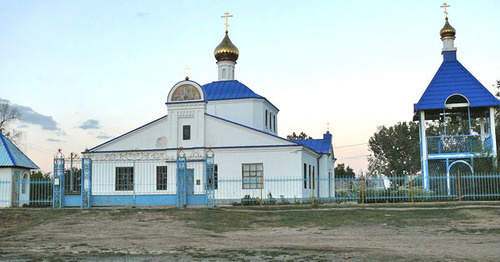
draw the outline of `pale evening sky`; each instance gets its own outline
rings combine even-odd
[[[439,31],[444,24],[442,1],[174,1],[2,1],[0,7],[0,101],[8,100],[23,112],[23,120],[12,126],[25,132],[20,147],[45,171],[51,171],[52,156],[60,146],[66,154],[90,148],[167,114],[165,103],[168,92],[173,85],[184,78],[184,67],[190,67],[190,79],[202,84],[217,80],[217,69],[213,52],[224,36],[224,19],[220,18],[226,10],[235,16],[230,19],[230,38],[240,51],[235,78],[268,99],[280,109],[278,120],[279,135],[284,137],[290,133],[303,131],[315,138],[321,138],[329,121],[338,163],[350,164],[355,171],[366,170],[367,141],[380,125],[392,125],[399,121],[412,121],[413,104],[418,101],[442,61]],[[500,77],[500,59],[498,27],[500,23],[500,1],[474,1],[456,0],[448,2],[449,22],[457,31],[455,44],[458,49],[458,60],[489,89]]]

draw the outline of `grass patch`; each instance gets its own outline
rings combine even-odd
[[[407,210],[386,210],[368,209],[344,210],[316,210],[294,209],[282,210],[273,208],[273,210],[265,209],[255,210],[255,208],[241,209],[220,209],[192,209],[178,210],[169,214],[172,218],[186,222],[187,226],[217,232],[221,232],[252,229],[262,227],[289,227],[293,228],[302,227],[318,227],[324,230],[344,226],[367,226],[374,225],[381,226],[383,225],[395,227],[416,226],[426,226],[431,225],[436,226],[448,224],[452,221],[461,220],[469,220],[475,217],[458,209],[451,209],[444,212],[439,209]]]
[[[59,220],[72,214],[79,213],[79,210],[69,209],[32,209],[34,208],[26,209],[22,209],[15,208],[11,209],[0,209],[0,237],[4,237],[9,236],[15,234],[20,231],[36,226],[47,223]]]

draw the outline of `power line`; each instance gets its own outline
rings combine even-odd
[[[371,156],[368,154],[366,155],[351,156],[349,157],[339,157],[338,160],[354,159],[359,158]]]
[[[351,147],[363,145],[367,145],[369,143],[359,143],[361,144],[356,144],[346,145],[334,147],[336,149],[340,148]]]

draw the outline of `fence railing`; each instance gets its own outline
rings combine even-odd
[[[500,173],[484,174],[465,174],[456,173],[435,175],[430,176],[428,189],[423,189],[421,176],[387,177],[329,178],[313,179],[277,178],[264,177],[255,181],[246,179],[216,179],[215,198],[216,204],[264,205],[324,202],[333,202],[340,203],[345,202],[368,203],[403,202],[436,201],[454,201],[461,200],[466,201],[500,199]],[[138,203],[142,205],[171,205],[175,204],[177,192],[176,180],[155,178],[150,181],[120,180],[118,185],[113,181],[96,181],[92,183],[92,196],[97,206],[104,201],[110,205],[134,205]],[[0,181],[0,206],[7,206],[45,206],[51,206],[53,198],[53,179],[33,179],[29,181],[18,181],[13,185],[8,181]],[[199,196],[205,195],[205,180],[196,178],[188,184],[188,195]],[[13,189],[18,195],[11,200]]]
[[[274,204],[307,203],[316,201],[329,202],[353,202],[362,203],[395,202],[442,201],[467,200],[477,200],[500,199],[500,174],[453,174],[448,174],[429,176],[429,189],[423,189],[421,176],[411,176],[391,178],[385,177],[372,177],[321,179],[314,179],[311,184],[309,179],[263,179],[260,189],[243,189],[243,180],[219,180],[215,195],[217,203],[233,203],[245,205],[260,204]]]
[[[464,135],[442,136],[433,136],[427,137],[427,141],[428,153],[431,154],[456,153],[487,153],[491,152],[492,145],[491,136],[490,134],[479,134],[475,135]]]

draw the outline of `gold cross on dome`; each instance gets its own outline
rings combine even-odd
[[[222,16],[221,17],[221,18],[225,18],[226,20],[225,24],[226,28],[226,33],[228,30],[228,26],[229,26],[228,22],[228,18],[231,17],[233,17],[233,15],[231,15],[226,11],[224,15]]]
[[[184,68],[185,72],[185,76],[188,77],[189,77],[189,70],[192,68],[186,67]]]
[[[447,9],[448,7],[452,7],[446,3],[442,3],[444,4],[440,7],[443,8],[444,8],[444,12],[446,16],[446,19],[448,14]]]

